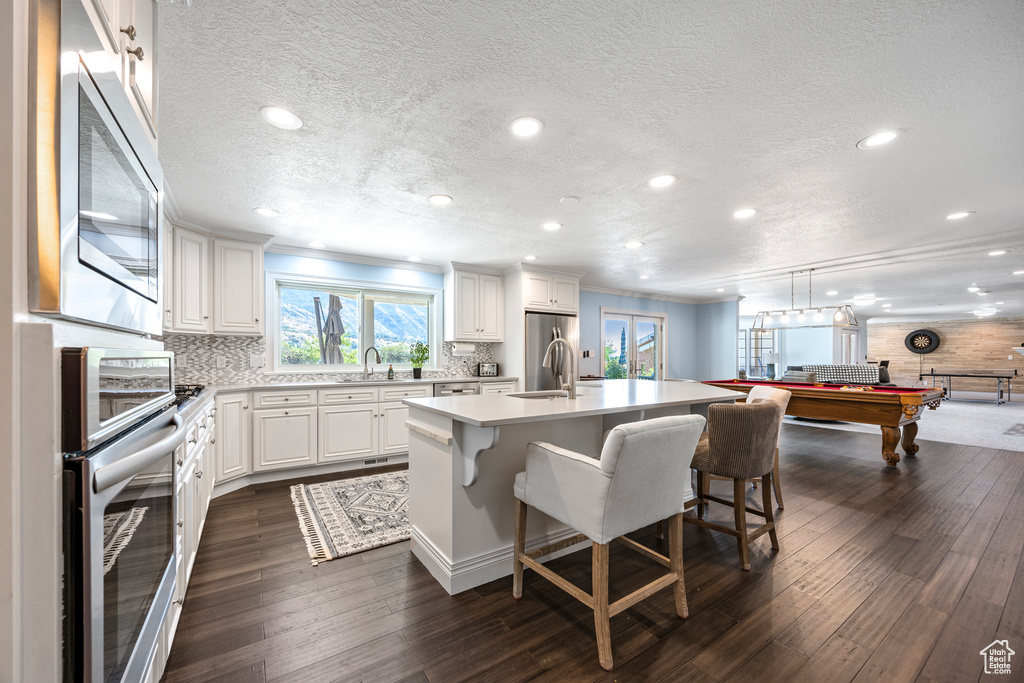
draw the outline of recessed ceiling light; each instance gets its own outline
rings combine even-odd
[[[969,292],[974,293],[979,292],[980,288],[976,286],[972,286],[967,288],[968,293]]]
[[[836,290],[830,290],[826,292],[826,295],[830,296],[834,296],[838,295],[838,291]]]
[[[893,305],[890,303],[886,303],[881,305],[884,308],[889,308]]]
[[[863,296],[854,297],[854,304],[862,306],[866,306],[871,305],[875,303],[877,299],[872,295],[865,295]]]
[[[987,317],[995,314],[998,311],[995,309],[987,308],[985,309],[978,309],[973,311],[972,313],[978,317]]]
[[[666,175],[653,176],[648,182],[648,185],[652,188],[660,189],[668,187],[675,183],[677,179],[675,175]]]
[[[310,247],[317,249],[321,249],[325,248],[325,244],[321,242],[317,241],[314,241],[309,244]]]
[[[578,196],[563,196],[559,201],[564,204],[575,204],[579,203],[580,199]]]
[[[645,244],[639,241],[630,241],[624,244],[625,248],[632,249],[636,249],[641,247]]]
[[[548,231],[554,231],[558,230],[563,227],[561,223],[553,222],[547,222],[543,224],[543,228]]]
[[[645,280],[650,278],[650,276],[648,275],[642,275],[638,277],[640,278],[638,279]]]
[[[988,256],[992,257],[1004,255],[1007,253],[1005,250],[995,250],[988,253]]]
[[[533,255],[526,255],[525,257],[524,255],[524,260],[531,261],[537,260],[537,256]]]
[[[744,219],[752,217],[757,214],[757,210],[752,208],[748,208],[742,209],[733,212],[733,217],[739,219]]]
[[[863,149],[867,149],[880,146],[892,141],[897,137],[898,132],[894,130],[888,130],[875,133],[861,140],[857,143],[857,147]]]
[[[265,207],[259,207],[254,209],[256,213],[262,216],[269,217],[276,217],[280,215],[280,213],[273,209]]]
[[[947,215],[947,220],[957,220],[965,218],[969,216],[975,212],[971,211],[960,211],[962,212],[957,212]]]
[[[1006,303],[1003,301],[999,301],[995,302],[995,305],[1003,305]]]
[[[302,127],[303,123],[300,117],[288,110],[274,106],[264,106],[259,111],[262,117],[266,122],[281,129],[292,130]]]
[[[418,262],[422,260],[420,256],[412,255],[414,256],[409,256],[408,259],[409,261]]]
[[[723,288],[718,288],[717,287],[716,292],[721,293],[725,291],[725,289]]]
[[[543,126],[541,121],[532,117],[522,117],[514,120],[510,123],[509,128],[510,132],[515,135],[521,137],[531,137],[536,135],[542,130]]]
[[[447,205],[453,203],[453,199],[451,196],[440,194],[435,194],[428,197],[428,201],[436,205]]]
[[[986,296],[990,294],[990,292],[986,291],[980,291],[976,293],[979,295],[977,296]]]
[[[1012,275],[1024,275],[1024,270],[1016,270],[1018,271],[1013,271]]]

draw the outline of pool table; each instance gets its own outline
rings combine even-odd
[[[915,442],[921,412],[925,406],[933,410],[939,407],[943,390],[931,388],[877,387],[851,387],[838,384],[816,384],[774,381],[734,380],[707,381],[706,384],[748,393],[754,386],[764,386],[789,390],[792,394],[786,413],[791,416],[879,425],[882,432],[882,457],[888,465],[895,466],[901,459],[895,448],[900,443],[902,430],[902,448],[908,456],[913,456],[920,448]]]

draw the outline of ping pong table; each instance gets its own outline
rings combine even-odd
[[[967,378],[996,379],[996,392],[995,401],[997,405],[1010,400],[1011,384],[1012,379],[1018,376],[1017,369],[939,369],[931,368],[930,373],[921,373],[920,378],[932,376],[933,387],[935,387],[936,378],[940,379],[943,392],[943,400],[952,400],[952,378]],[[959,400],[972,400],[970,399],[955,399]]]

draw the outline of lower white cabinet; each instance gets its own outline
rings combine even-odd
[[[317,407],[303,407],[286,409],[254,411],[253,422],[253,470],[257,472],[278,469],[313,465],[317,463]]]
[[[502,381],[498,382],[491,382],[481,383],[481,394],[506,394],[515,391],[516,383],[515,381]]]
[[[378,452],[378,403],[365,403],[363,404],[319,407],[319,443],[318,462],[323,463],[351,460],[374,455]]]
[[[387,454],[407,451],[409,446],[408,430],[405,424],[409,415],[408,407],[399,401],[392,403],[378,403],[379,443],[378,454]]]
[[[251,473],[250,440],[252,425],[249,392],[217,394],[216,400],[217,435],[215,444],[216,466],[215,479],[218,484]]]

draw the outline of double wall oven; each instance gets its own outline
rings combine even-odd
[[[64,541],[65,572],[64,655],[66,681],[117,683],[142,680],[155,650],[161,625],[172,601],[175,578],[174,450],[185,440],[185,429],[174,405],[173,356],[170,352],[87,348],[62,349],[62,369],[65,526]]]
[[[34,0],[36,55],[33,67],[30,131],[30,309],[34,312],[143,334],[160,334],[162,323],[159,286],[162,171],[143,125],[136,115],[117,75],[118,65],[109,58],[81,0]]]

